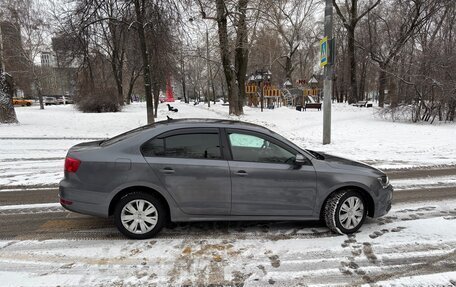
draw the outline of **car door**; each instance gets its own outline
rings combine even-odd
[[[228,162],[223,158],[220,142],[220,134],[217,128],[193,128],[176,130],[163,134],[148,141],[141,148],[146,160],[159,178],[162,184],[175,200],[184,213],[196,215],[229,215],[231,200],[231,185]]]
[[[284,143],[261,133],[243,130],[226,129],[226,139],[230,147],[231,156],[229,163],[232,185],[232,215],[255,216],[304,216],[313,214],[316,192],[316,173],[310,161],[306,164],[299,166],[293,163],[297,152]]]

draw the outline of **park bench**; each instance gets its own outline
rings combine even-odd
[[[351,105],[358,107],[366,107],[367,105],[367,101],[359,101],[353,104]]]
[[[321,110],[321,105],[323,104],[319,103],[306,103],[304,107],[304,111],[306,111],[306,109],[316,109]]]

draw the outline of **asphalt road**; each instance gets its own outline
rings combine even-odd
[[[82,239],[124,239],[116,230],[112,220],[82,215],[66,211],[57,205],[51,207],[0,209],[0,239]],[[0,206],[47,203],[58,203],[58,189],[54,187],[33,187],[23,188],[16,187],[8,191],[7,187],[0,190]],[[179,228],[168,228],[159,235],[164,237],[197,236],[201,233],[207,233],[215,230],[214,236],[223,236],[228,228],[236,228],[240,230],[239,236],[242,236],[242,229],[254,225],[260,229],[264,227],[264,223],[254,222],[247,223],[235,222],[217,222],[213,223],[187,223],[179,224]],[[403,190],[394,194],[394,203],[415,202],[424,202],[434,200],[456,199],[456,186]],[[387,171],[391,179],[400,179],[447,176],[456,175],[456,166],[435,169],[393,170]],[[310,231],[314,227],[322,226],[317,222],[293,223],[280,223],[278,229],[285,229],[296,225],[308,227]],[[318,237],[325,236],[326,232],[311,232],[306,236],[314,236]],[[190,227],[193,232],[186,232]],[[275,236],[281,236],[279,231]]]

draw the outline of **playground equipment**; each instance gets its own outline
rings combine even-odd
[[[269,108],[281,106],[281,102],[282,94],[281,90],[274,86],[268,85],[264,85],[263,90],[263,97],[265,106]],[[248,97],[248,105],[257,107],[259,105],[261,97],[260,89],[257,85],[253,84],[245,85],[245,91]]]
[[[270,108],[279,107],[283,105],[288,106],[299,106],[304,107],[306,103],[313,103],[320,102],[321,93],[321,89],[315,88],[310,88],[296,87],[298,88],[285,87],[281,89],[275,86],[269,84],[263,85],[263,103],[265,107]],[[261,99],[261,89],[255,84],[247,84],[245,87],[245,91],[247,95],[247,105],[257,107],[260,103]]]

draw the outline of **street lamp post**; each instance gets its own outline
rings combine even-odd
[[[207,70],[210,79],[208,79],[207,84],[207,90],[208,98],[207,96],[208,103],[208,107],[210,107],[210,81],[212,77],[212,74],[210,70],[209,57],[209,36],[207,23],[204,21],[203,21],[205,25],[206,31],[206,62]]]

